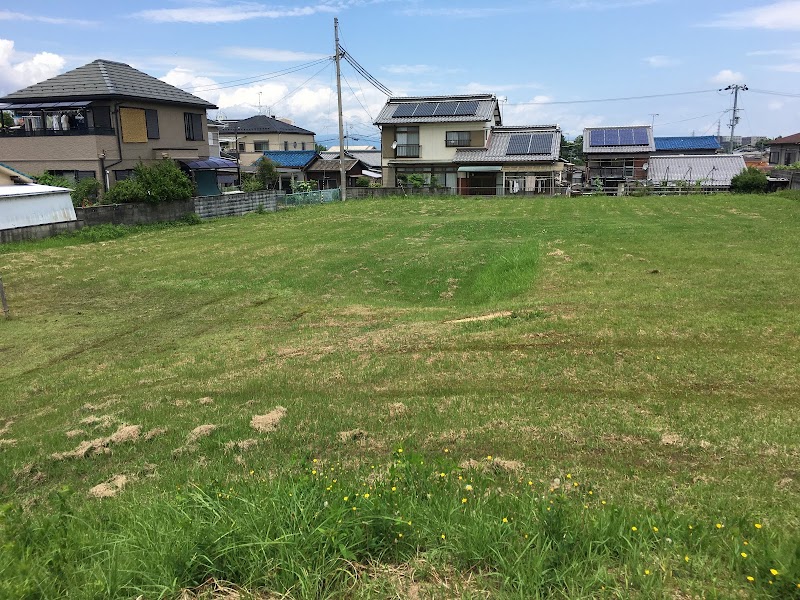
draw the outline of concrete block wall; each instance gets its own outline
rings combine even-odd
[[[93,226],[103,224],[132,225],[147,224],[179,220],[194,212],[194,204],[192,199],[184,201],[170,202],[157,204],[139,203],[94,206],[75,209],[77,219],[83,222],[83,226]]]
[[[6,229],[0,230],[0,243],[5,243],[25,241],[42,239],[58,235],[62,233],[75,231],[80,229],[80,221],[66,221],[68,222],[53,223]]]
[[[238,216],[258,211],[260,206],[265,211],[274,213],[277,209],[277,197],[284,195],[284,192],[272,190],[263,190],[255,192],[234,193],[212,196],[207,196],[194,198],[194,212],[202,218],[209,218],[231,216]]]

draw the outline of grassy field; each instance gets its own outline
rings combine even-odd
[[[140,228],[115,239],[117,229],[0,248],[0,269],[12,315],[0,323],[0,535],[0,598],[224,597],[233,590],[266,598],[464,597],[559,598],[800,598],[800,203],[769,196],[688,197],[535,199],[403,198],[349,202],[170,228]]]

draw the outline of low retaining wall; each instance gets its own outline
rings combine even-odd
[[[44,224],[13,228],[0,230],[0,243],[5,243],[36,240],[42,239],[54,236],[62,233],[76,231],[81,227],[80,221],[67,221],[56,223]]]
[[[207,218],[233,216],[238,216],[258,211],[260,209],[269,212],[276,212],[278,197],[284,195],[284,192],[272,190],[264,190],[255,192],[232,193],[213,196],[198,197],[193,199],[195,213],[202,218]]]
[[[83,226],[92,226],[104,224],[127,225],[137,225],[179,220],[194,212],[194,203],[192,199],[187,201],[169,202],[157,204],[139,203],[104,205],[75,209],[77,219],[83,222]]]

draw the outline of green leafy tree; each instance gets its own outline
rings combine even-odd
[[[188,176],[171,160],[162,160],[152,166],[146,166],[140,163],[134,170],[132,178],[116,183],[106,194],[106,200],[112,203],[141,202],[154,203],[169,202],[190,199],[193,194],[193,185]]]
[[[260,189],[272,189],[275,185],[279,178],[279,175],[275,163],[268,158],[264,157],[259,161],[255,175],[255,179],[260,183],[261,187]]]
[[[425,178],[423,174],[413,173],[406,176],[407,184],[414,188],[422,188],[425,184]]]
[[[750,166],[737,175],[732,178],[730,188],[733,193],[762,193],[766,192],[768,184],[767,176],[761,171],[755,167]]]
[[[578,135],[573,141],[569,141],[562,137],[560,153],[561,158],[574,164],[580,165],[584,164],[583,157],[583,135]]]
[[[10,127],[14,125],[14,120],[12,115],[8,112],[3,111],[2,114],[2,120],[1,125],[4,127]]]
[[[361,176],[357,178],[356,183],[356,187],[362,187],[364,188],[369,187],[370,182],[370,178],[365,176]]]
[[[316,145],[315,143],[315,151],[317,152],[321,152],[326,151],[329,149],[325,146],[317,143]]]

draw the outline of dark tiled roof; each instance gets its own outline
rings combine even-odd
[[[467,122],[492,122],[498,125],[502,123],[497,98],[491,94],[478,94],[476,95],[441,96],[415,97],[406,97],[390,98],[376,118],[374,124],[379,125],[429,123]],[[430,116],[394,117],[395,112],[401,104],[440,103],[453,103],[456,102],[476,102],[477,106],[474,114],[457,116]]]
[[[264,156],[273,162],[279,167],[288,167],[301,168],[306,166],[319,156],[317,152],[313,151],[264,151]],[[254,164],[256,164],[263,159],[259,158]]]
[[[679,136],[677,137],[654,137],[656,151],[703,150],[716,150],[721,147],[715,136]]]
[[[7,95],[1,100],[8,101],[25,101],[62,99],[66,100],[79,99],[131,98],[176,104],[191,105],[207,108],[217,108],[213,104],[123,63],[104,60],[96,60],[88,64]]]
[[[776,139],[769,143],[771,144],[800,144],[800,132],[789,136],[776,138]]]
[[[319,159],[309,166],[308,171],[321,172],[338,172],[340,169],[340,160],[333,160]],[[356,159],[346,159],[344,161],[346,171],[349,171],[360,162]]]
[[[245,119],[231,122],[227,122],[221,133],[285,133],[309,135],[315,135],[314,132],[295,126],[265,115],[257,115]]]
[[[367,167],[380,169],[381,165],[381,150],[355,150],[347,149],[344,156],[358,159]],[[339,157],[339,151],[324,151],[319,154],[325,159],[335,159]]]
[[[453,161],[458,164],[467,163],[478,163],[491,162],[496,164],[515,163],[524,163],[548,161],[556,161],[560,155],[561,132],[556,126],[510,126],[506,127],[493,127],[490,133],[487,148],[457,148]],[[512,135],[525,135],[528,134],[540,134],[550,136],[548,152],[539,154],[508,154],[509,143]]]

